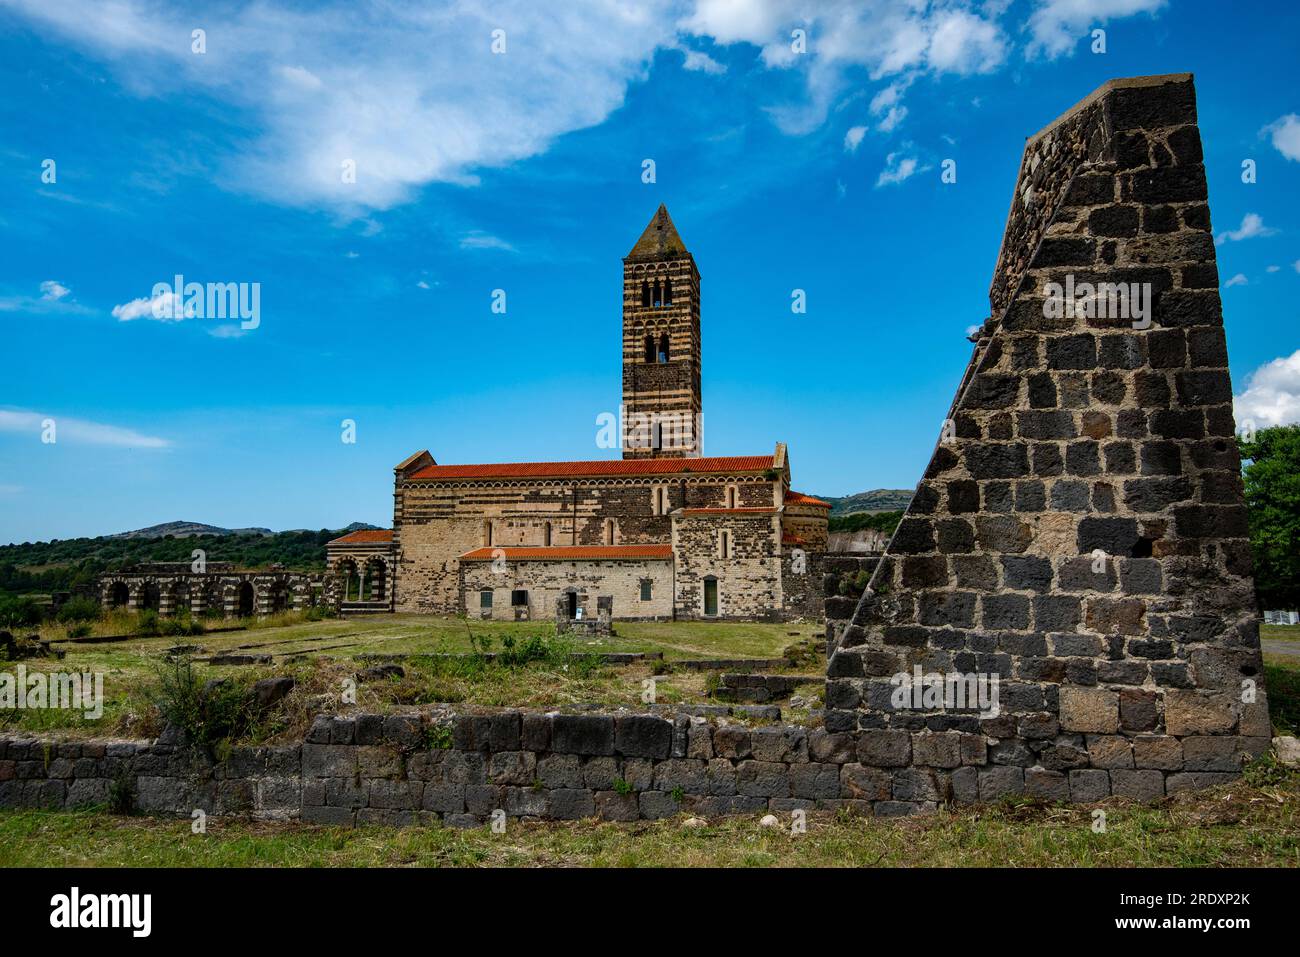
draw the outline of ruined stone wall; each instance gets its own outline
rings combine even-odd
[[[590,600],[583,605],[595,610],[597,596],[612,596],[615,617],[619,619],[671,618],[673,613],[673,574],[671,560],[620,560],[556,561],[532,560],[507,562],[503,571],[495,571],[491,561],[469,561],[461,563],[465,612],[470,618],[519,619],[518,607],[512,605],[512,591],[521,589],[529,592],[525,616],[531,619],[552,620],[557,599],[571,589]],[[480,595],[485,589],[493,593],[492,609],[488,615],[482,613]],[[651,583],[651,599],[641,600],[641,584],[644,580]]]
[[[283,611],[301,611],[313,607],[335,603],[330,575],[274,571],[240,571],[218,570],[219,563],[214,563],[203,574],[179,569],[159,570],[161,563],[155,563],[155,570],[130,570],[106,573],[98,579],[96,589],[100,603],[106,608],[116,607],[124,594],[126,601],[120,605],[133,612],[151,608],[164,616],[188,613],[196,617],[213,614],[228,618],[241,614],[241,589],[246,584],[252,588],[251,600],[244,611],[250,615],[264,616]],[[174,563],[187,569],[189,563]]]
[[[1268,746],[1270,725],[1262,687],[1258,632],[1214,251],[1191,76],[1179,75],[1110,82],[1027,143],[990,298],[993,309],[933,457],[870,585],[848,622],[827,622],[835,650],[828,667],[826,727],[905,736],[921,729],[979,735],[989,743],[978,780],[999,791],[1086,800],[1106,795],[1157,796],[1180,785],[1224,780]],[[894,707],[890,676],[919,667],[928,672],[997,675],[1001,684],[1001,714]],[[1155,300],[1149,319],[1118,312],[1113,300],[1062,313],[1046,301],[1055,288],[1120,282],[1146,284]],[[828,616],[845,612],[840,601],[828,601]]]
[[[234,748],[219,762],[187,748],[172,734],[153,740],[64,742],[12,735],[0,736],[0,807],[68,809],[113,806],[125,798],[136,813],[189,818],[197,808],[211,814],[350,826],[355,824],[481,826],[498,810],[510,818],[636,820],[686,813],[711,817],[739,813],[788,813],[797,809],[897,816],[934,811],[942,803],[972,805],[1028,790],[1051,799],[1097,800],[1112,792],[1143,801],[1228,778],[1226,773],[1172,770],[1173,751],[1159,740],[1139,738],[1127,764],[1120,750],[1109,752],[1110,770],[1087,768],[1060,775],[998,762],[998,747],[982,732],[885,729],[840,733],[794,725],[741,726],[684,713],[567,714],[506,711],[492,714],[318,716],[301,744]]]

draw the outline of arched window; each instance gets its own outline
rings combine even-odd
[[[672,305],[672,293],[671,280],[665,277],[663,285],[663,305]]]
[[[652,304],[654,307],[658,307],[662,305],[662,289],[660,280],[656,278],[653,283],[652,298]]]
[[[553,528],[552,523],[548,521],[545,524],[545,545],[548,547],[552,545],[552,534]]]
[[[611,546],[615,544],[616,530],[616,520],[612,519],[605,519],[605,544]]]
[[[656,361],[655,342],[653,335],[647,334],[644,341],[645,349],[645,363],[653,363]]]
[[[651,304],[651,294],[650,285],[647,280],[642,280],[641,287],[641,307],[649,307]]]
[[[669,360],[669,335],[665,332],[660,336],[657,361],[661,363],[667,363]]]
[[[727,486],[725,490],[725,507],[731,509],[736,508],[738,503],[738,489],[734,486]]]

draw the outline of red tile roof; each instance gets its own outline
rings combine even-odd
[[[649,545],[557,546],[546,547],[504,546],[481,547],[462,554],[459,559],[466,561],[476,561],[491,560],[501,555],[508,561],[546,560],[566,561],[571,560],[624,559],[670,559],[672,555],[671,544],[651,544]]]
[[[760,515],[769,515],[774,513],[777,509],[768,507],[756,507],[722,508],[697,508],[683,509],[682,514],[687,516],[704,515],[735,515],[745,517]]]
[[[802,493],[791,490],[786,493],[784,501],[785,505],[807,505],[831,508],[830,503]]]
[[[377,529],[373,530],[357,530],[327,543],[328,545],[343,544],[384,543],[391,543],[393,539],[393,531],[389,529]]]
[[[453,465],[431,465],[409,475],[410,480],[428,480],[486,478],[535,478],[622,475],[666,475],[686,473],[749,472],[762,471],[773,467],[774,457],[770,454],[755,456],[680,458],[651,458],[647,459]]]

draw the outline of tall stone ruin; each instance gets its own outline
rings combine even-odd
[[[1179,74],[1110,81],[1027,141],[990,292],[991,308],[929,466],[863,597],[850,610],[841,599],[828,599],[827,727],[830,732],[861,731],[857,753],[866,764],[927,768],[927,793],[963,800],[991,800],[1010,793],[1089,802],[1112,794],[1143,799],[1226,780],[1269,744],[1270,726],[1262,682],[1256,607],[1215,255],[1192,76]],[[891,675],[924,672],[998,675],[1000,713],[995,717],[968,709],[899,708]]]

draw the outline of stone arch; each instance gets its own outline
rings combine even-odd
[[[107,603],[110,608],[119,608],[128,607],[130,600],[130,590],[128,586],[124,581],[119,580],[111,583],[108,589],[107,598]]]
[[[145,579],[138,585],[137,602],[137,609],[142,611],[146,610],[159,611],[161,604],[161,590],[157,581],[153,579]]]
[[[214,580],[201,585],[201,614],[210,617],[225,617],[225,605],[222,587],[218,581]]]
[[[250,617],[256,613],[256,590],[251,581],[243,580],[236,589],[237,605],[237,616],[241,618]]]
[[[388,570],[386,562],[380,557],[376,556],[367,560],[364,566],[364,574],[362,585],[364,592],[361,600],[382,601],[387,598],[388,584]]]
[[[356,561],[351,557],[340,559],[335,568],[335,572],[340,580],[340,600],[345,601],[359,600],[360,594],[360,573]],[[356,598],[352,597],[355,592]]]
[[[287,611],[291,606],[291,597],[288,582],[282,579],[274,580],[267,590],[267,596],[268,612],[277,613]]]
[[[192,591],[189,581],[181,578],[172,583],[168,589],[172,614],[177,615],[188,615],[191,609]]]

